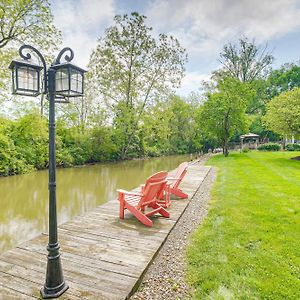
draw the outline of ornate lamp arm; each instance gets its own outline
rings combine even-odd
[[[47,93],[48,89],[47,82],[47,69],[45,60],[41,53],[35,48],[33,46],[24,44],[26,45],[22,45],[19,49],[19,54],[23,59],[27,60],[31,59],[31,55],[28,51],[25,55],[23,52],[23,51],[28,50],[30,50],[36,54],[41,61],[43,66],[44,78],[44,93]]]
[[[65,55],[64,59],[68,62],[72,61],[72,60],[74,57],[74,53],[72,49],[68,47],[66,47],[62,49],[59,53],[57,57],[54,62],[55,65],[61,64],[60,60],[64,54],[65,52],[69,51],[70,53],[70,55]]]

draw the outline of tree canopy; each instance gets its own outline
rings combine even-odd
[[[53,24],[53,17],[51,13],[49,1],[47,0],[2,0],[0,4],[0,49],[10,45],[14,42],[28,43],[32,43],[44,49],[48,47],[52,48],[52,47],[57,45],[57,39],[60,34]]]
[[[38,49],[45,55],[47,61],[52,61],[51,57],[61,42],[61,33],[54,25],[53,20],[53,16],[51,12],[50,5],[48,0],[2,0],[0,3],[0,58],[1,62],[0,67],[0,103],[4,101],[4,99],[11,98],[17,101],[18,97],[11,97],[9,92],[10,86],[10,72],[7,71],[8,66],[13,58],[18,56],[17,52],[20,45],[26,43],[34,45]]]
[[[122,157],[125,157],[127,152],[133,141],[141,116],[146,108],[154,104],[154,102],[164,95],[168,95],[172,89],[179,86],[184,72],[184,65],[187,59],[185,50],[180,46],[179,41],[175,38],[161,33],[156,40],[151,34],[152,28],[147,26],[145,22],[146,17],[135,12],[128,15],[118,15],[114,18],[115,24],[106,30],[104,37],[100,38],[96,50],[92,53],[89,65],[92,76],[91,80],[95,83],[95,90],[103,99],[107,107],[111,110],[114,123],[119,132],[119,143],[122,144]]]
[[[238,44],[232,43],[225,44],[221,53],[219,60],[223,67],[223,68],[216,73],[220,75],[221,74],[235,78],[243,82],[251,82],[257,79],[262,78],[266,76],[269,68],[273,61],[273,57],[267,50],[267,46],[262,48],[256,45],[254,40],[250,41],[246,38],[240,38]]]
[[[208,95],[208,99],[204,104],[201,113],[201,122],[203,130],[207,132],[211,139],[216,139],[218,143],[222,146],[224,155],[228,156],[228,143],[230,139],[237,130],[244,130],[247,124],[246,121],[245,111],[250,98],[254,96],[254,92],[247,83],[242,83],[236,79],[227,77],[218,82],[217,88],[217,92]]]
[[[295,88],[293,90],[281,93],[281,94],[271,100],[267,105],[267,110],[266,114],[263,119],[263,120],[268,128],[279,134],[300,137],[300,88]]]
[[[298,64],[292,63],[287,63],[278,69],[272,70],[267,80],[267,91],[269,99],[279,95],[279,94],[283,92],[292,90],[293,88],[300,87],[300,67]]]

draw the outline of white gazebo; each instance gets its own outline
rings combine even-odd
[[[254,143],[252,143],[248,142],[248,145],[249,149],[257,149],[259,142],[259,135],[253,133],[249,133],[240,136],[240,144],[241,150],[243,150],[244,144],[244,140],[253,141],[254,139]]]

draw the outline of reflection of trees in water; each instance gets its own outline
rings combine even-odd
[[[58,223],[62,223],[95,207],[115,197],[117,188],[130,189],[137,187],[149,176],[154,173],[161,170],[169,170],[174,168],[184,160],[188,160],[188,156],[172,156],[143,160],[137,160],[100,164],[88,166],[57,170],[57,195]],[[48,173],[46,170],[23,175],[13,176],[0,179],[1,204],[0,217],[0,252],[12,247],[21,242],[28,239],[41,232],[47,231],[48,223]]]
[[[8,220],[8,222],[4,224],[0,224],[0,251],[4,251],[8,249],[12,248],[27,240],[36,236],[40,233],[39,229],[40,227],[37,223],[31,220],[29,221],[23,219],[17,218],[13,218],[15,219]]]
[[[47,174],[44,170],[40,172],[36,172],[24,175],[14,176],[3,178],[0,179],[1,202],[0,219],[1,223],[17,218],[28,220],[38,220],[47,212],[47,199],[48,195],[47,184]],[[39,211],[39,214],[35,213]]]

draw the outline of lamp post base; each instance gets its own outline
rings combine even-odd
[[[66,282],[62,282],[59,286],[52,288],[48,288],[45,286],[42,287],[40,291],[41,295],[43,299],[56,298],[60,297],[69,287],[67,283]]]
[[[56,298],[60,296],[69,288],[68,284],[64,281],[59,251],[59,247],[58,242],[54,244],[48,244],[47,250],[48,250],[47,262],[47,266],[46,281],[44,285],[40,290],[41,296],[45,299],[52,298]]]

